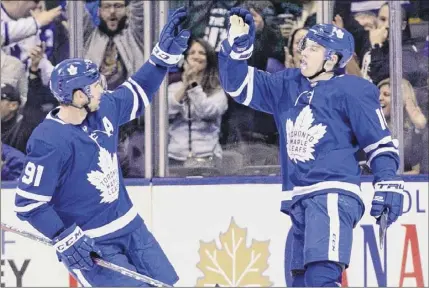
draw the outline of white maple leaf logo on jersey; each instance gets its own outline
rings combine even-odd
[[[326,126],[321,124],[313,126],[314,118],[312,111],[308,105],[299,113],[294,125],[292,119],[287,119],[286,125],[287,141],[287,150],[289,158],[297,164],[297,161],[304,162],[315,159],[313,155],[314,147],[326,133]]]
[[[118,162],[116,153],[111,154],[104,148],[100,146],[100,150],[98,160],[98,165],[101,170],[97,171],[92,171],[87,174],[89,182],[97,188],[101,193],[101,199],[100,203],[110,203],[118,199],[119,191],[119,185]]]

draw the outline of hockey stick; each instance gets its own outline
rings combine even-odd
[[[389,208],[386,208],[382,213],[380,217],[379,232],[380,249],[383,249],[385,238],[386,233],[387,229],[387,222],[388,218]]]
[[[157,280],[156,280],[144,275],[138,273],[104,260],[98,257],[92,257],[93,261],[98,265],[108,269],[137,280],[151,285],[155,287],[174,287]],[[1,229],[5,231],[13,232],[14,233],[49,246],[52,246],[52,242],[49,239],[32,234],[21,230],[1,222]]]

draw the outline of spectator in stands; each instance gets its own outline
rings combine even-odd
[[[2,128],[1,126],[2,141],[7,144],[26,154],[26,144],[33,130],[43,119],[52,108],[58,105],[58,103],[51,93],[48,86],[43,85],[42,80],[41,72],[39,68],[41,60],[45,57],[43,46],[36,46],[28,52],[31,59],[29,70],[29,90],[26,103],[23,105],[18,92],[14,87],[7,85],[2,90],[2,109],[1,113],[2,119]],[[26,77],[24,74],[22,77]]]
[[[9,144],[10,141],[13,141],[13,136],[8,136],[15,126],[22,116],[18,113],[21,104],[21,100],[19,92],[12,86],[8,84],[2,83],[1,86],[1,102],[0,106],[1,124],[1,137],[3,142]]]
[[[24,64],[16,58],[12,56],[8,55],[2,50],[0,50],[1,56],[0,55],[1,65],[1,79],[2,83],[10,85],[16,89],[20,95],[22,105],[24,105],[27,99],[28,83],[28,78],[24,76],[26,73]]]
[[[53,66],[70,57],[70,48],[68,27],[66,11],[65,10],[66,4],[66,0],[46,0],[44,1],[40,1],[37,8],[37,12],[41,12],[55,8],[59,3],[62,8],[63,6],[62,14],[54,19],[49,25],[42,27],[40,37],[42,42],[46,42],[46,48],[45,53],[47,57]]]
[[[369,79],[376,84],[389,76],[390,71],[388,30],[389,26],[389,7],[387,2],[380,9],[378,13],[377,29],[370,31],[369,36],[371,47],[370,51],[365,56],[364,62],[362,66],[362,72],[365,78]],[[404,8],[401,9],[402,25],[402,60],[403,77],[407,79],[412,85],[414,87],[420,87],[425,86],[428,73],[427,61],[420,61],[421,59],[411,35],[410,27],[408,21],[408,16]]]
[[[369,31],[375,29],[377,26],[377,17],[374,12],[369,11],[365,11],[367,12],[359,12],[354,15],[354,19],[365,29],[363,30]]]
[[[98,7],[98,11],[97,15],[86,14],[84,30],[84,36],[85,58],[92,60],[100,68],[100,72],[106,77],[108,89],[112,90],[119,86],[143,64],[143,33],[144,29],[143,24],[143,1],[135,0],[96,0]]]
[[[404,108],[404,119],[403,123],[404,131],[403,129],[404,137],[404,170],[405,174],[420,174],[420,164],[423,156],[422,152],[423,148],[427,150],[427,147],[421,147],[422,141],[422,134],[426,127],[427,120],[419,108],[413,88],[408,80],[402,79],[402,93]],[[390,79],[383,79],[378,85],[380,92],[380,102],[384,116],[389,128],[392,129],[391,124],[391,108],[392,110],[391,102]]]
[[[25,64],[27,69],[31,66],[29,52],[32,48],[40,44],[44,40],[44,36],[40,34],[40,28],[50,24],[53,20],[61,14],[61,5],[48,11],[39,11],[35,10],[39,1],[25,1],[3,0],[1,8],[1,22],[2,48],[6,53],[19,59]],[[45,55],[39,64],[44,85],[48,84],[53,67]]]
[[[227,98],[219,82],[217,60],[216,54],[213,47],[205,40],[199,38],[191,40],[188,51],[185,54],[185,59],[184,70],[182,74],[182,81],[173,83],[168,86],[169,118],[170,119],[168,153],[171,165],[190,167],[200,166],[209,167],[214,167],[222,156],[222,151],[219,141],[219,134],[222,114],[227,110]]]
[[[304,38],[308,32],[308,28],[298,28],[291,33],[287,47],[285,47],[285,52],[286,56],[285,65],[288,68],[299,68],[301,56],[301,54],[298,50],[298,45],[302,38]]]
[[[2,143],[1,152],[1,179],[4,181],[10,181],[17,180],[21,173],[23,168],[25,155],[21,152],[10,146]]]

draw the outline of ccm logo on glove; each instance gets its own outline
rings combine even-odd
[[[170,58],[167,54],[162,52],[158,47],[155,47],[154,52],[155,53],[157,54],[157,57],[164,59],[165,59],[165,60]]]
[[[54,246],[58,252],[62,252],[66,250],[72,246],[76,241],[83,237],[84,234],[80,227],[76,227],[74,231],[68,236],[55,244]]]

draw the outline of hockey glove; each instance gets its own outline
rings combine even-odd
[[[159,41],[154,48],[150,57],[150,60],[157,65],[165,67],[173,67],[180,61],[183,56],[183,52],[187,49],[188,45],[188,40],[190,36],[190,32],[188,30],[182,29],[180,24],[184,21],[187,16],[186,8],[182,7],[174,12],[170,20],[166,25],[161,32]]]
[[[100,250],[96,247],[93,239],[86,236],[80,228],[75,224],[65,230],[57,237],[53,241],[59,258],[69,269],[79,269],[90,270],[94,268],[95,264],[91,258],[91,254],[95,252],[98,256],[102,256]]]
[[[372,201],[372,207],[370,213],[370,215],[375,217],[377,220],[377,224],[380,224],[380,217],[384,210],[388,209],[387,226],[389,226],[398,219],[398,217],[402,215],[403,211],[403,199],[404,181],[383,181],[375,183],[375,192],[374,197]]]
[[[223,40],[221,48],[223,53],[230,56],[232,59],[239,60],[245,60],[250,58],[252,54],[254,48],[255,32],[255,26],[252,14],[248,11],[242,8],[234,7],[230,11],[228,35],[227,39]]]

